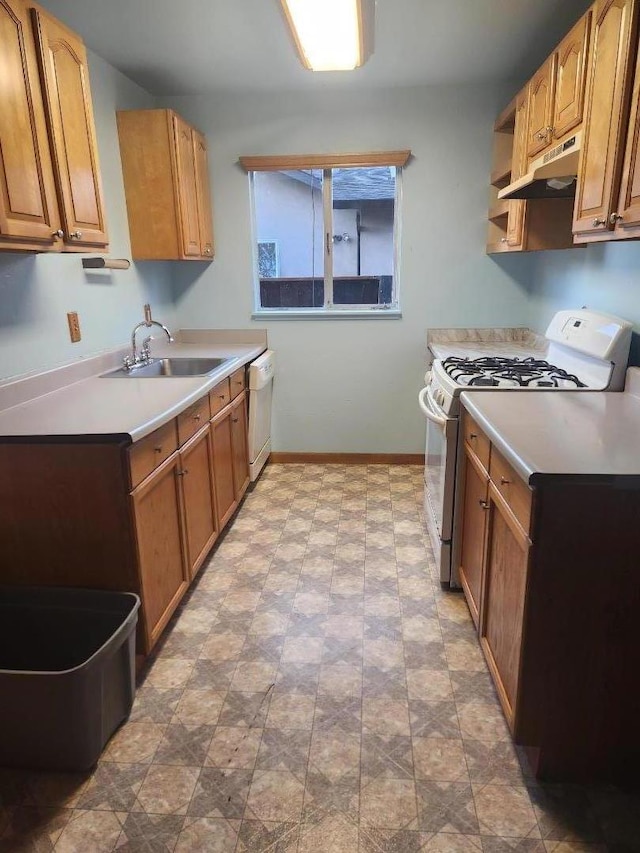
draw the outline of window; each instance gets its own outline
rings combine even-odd
[[[398,314],[397,264],[400,164],[394,161],[394,155],[401,154],[405,163],[409,152],[389,152],[388,156],[356,155],[340,159],[348,162],[332,165],[313,161],[332,158],[264,158],[240,158],[250,177],[254,233],[255,280],[255,313],[280,315],[351,315]]]

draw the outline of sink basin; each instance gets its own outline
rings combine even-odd
[[[203,376],[212,372],[225,363],[231,360],[230,358],[200,358],[172,357],[154,359],[149,363],[130,370],[122,368],[101,375],[101,378],[146,378],[169,377],[186,377]]]

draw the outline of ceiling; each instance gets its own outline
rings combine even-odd
[[[353,90],[449,83],[526,79],[589,4],[589,0],[383,0],[377,0],[375,52],[366,65],[355,72],[312,73],[301,68],[285,27],[278,0],[86,0],[42,0],[42,5],[82,35],[89,47],[155,95],[206,94],[221,91],[259,91],[349,89]]]

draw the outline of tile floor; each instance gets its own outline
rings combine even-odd
[[[130,719],[113,738],[92,775],[0,772],[0,851],[100,851],[272,851],[279,853],[418,853],[552,853],[640,851],[640,795],[615,789],[538,785],[523,770],[513,749],[462,596],[441,591],[421,521],[421,469],[414,467],[269,466],[245,502],[172,623],[143,676]]]

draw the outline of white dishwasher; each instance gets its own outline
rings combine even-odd
[[[274,351],[267,350],[249,365],[248,377],[249,387],[249,424],[248,435],[250,474],[251,483],[257,479],[271,452],[271,439],[270,434],[272,399],[272,389],[274,373]]]

